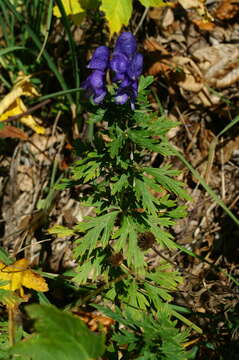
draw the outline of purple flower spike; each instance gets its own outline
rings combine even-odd
[[[135,80],[141,75],[143,67],[143,57],[141,54],[137,53],[136,53],[133,58],[129,65],[128,69],[127,70],[127,75],[133,80]]]
[[[105,85],[105,74],[103,71],[99,70],[94,70],[91,75],[89,75],[87,79],[83,82],[82,86],[86,91],[88,96],[92,96],[93,94],[93,99],[96,104],[98,104],[103,101],[103,100],[107,93]]]
[[[109,62],[109,48],[105,46],[101,46],[97,48],[93,54],[93,55],[87,67],[88,67],[89,69],[105,71],[108,66]]]
[[[87,67],[92,70],[92,72],[83,83],[82,86],[85,89],[88,96],[93,96],[94,103],[98,104],[102,102],[107,93],[106,84],[106,71],[110,68],[114,73],[113,81],[117,83],[118,87],[115,100],[117,104],[124,105],[129,99],[133,110],[138,91],[138,79],[142,72],[143,64],[143,56],[136,52],[137,45],[134,35],[130,32],[123,32],[117,39],[115,48],[110,61],[109,58],[109,49],[105,46],[101,46],[96,49]]]
[[[135,37],[133,35],[131,32],[123,32],[119,37],[117,40],[115,50],[117,52],[125,54],[128,58],[131,58],[134,54],[136,51],[137,46]]]

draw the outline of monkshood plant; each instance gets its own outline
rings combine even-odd
[[[172,293],[183,280],[179,273],[173,270],[170,262],[160,256],[161,250],[178,248],[169,230],[177,219],[185,216],[185,208],[177,205],[178,198],[189,199],[182,183],[175,178],[180,173],[167,165],[157,166],[151,163],[151,153],[157,154],[162,164],[164,157],[173,154],[165,135],[175,124],[164,116],[153,112],[147,99],[148,87],[154,78],[141,76],[143,65],[143,56],[137,52],[136,40],[130,32],[124,32],[119,36],[112,54],[105,45],[96,49],[88,66],[91,72],[82,85],[92,102],[94,111],[89,117],[89,126],[95,126],[94,135],[89,143],[81,142],[76,145],[76,154],[81,158],[72,166],[72,175],[70,179],[64,179],[58,188],[76,187],[79,191],[79,200],[83,206],[94,207],[94,216],[88,216],[72,229],[54,228],[50,231],[76,235],[74,255],[79,263],[73,281],[80,285],[89,285],[91,290],[85,299],[79,299],[80,304],[91,301],[99,294],[105,306],[101,310],[116,320],[113,336],[109,340],[107,359],[117,359],[116,352],[120,351],[124,359],[186,359],[187,355],[182,345],[188,333],[179,331],[176,324],[176,318],[197,329],[198,328],[175,310],[179,308],[174,306]],[[109,86],[105,81],[111,77],[112,81]]]

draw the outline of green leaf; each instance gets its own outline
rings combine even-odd
[[[128,181],[128,177],[124,174],[122,174],[117,182],[113,183],[112,184],[112,188],[111,192],[113,196],[114,195],[122,190],[122,189],[127,188],[128,184],[129,184]]]
[[[145,167],[144,170],[147,173],[152,176],[154,176],[158,183],[164,187],[164,188],[170,192],[172,192],[178,196],[185,199],[190,200],[191,200],[191,198],[186,192],[183,188],[183,183],[172,178],[169,176],[173,176],[178,175],[178,171],[176,170],[170,170],[168,167],[156,168]]]
[[[127,26],[132,13],[132,0],[102,0],[102,4],[100,8],[101,11],[105,12],[106,19],[108,20],[111,37],[115,32],[118,33],[123,25]]]
[[[121,220],[120,228],[116,231],[113,237],[116,241],[114,244],[114,248],[116,252],[123,250],[124,254],[127,259],[128,264],[133,266],[136,270],[140,270],[143,274],[144,268],[143,270],[144,262],[144,255],[138,246],[138,231],[139,224],[135,223],[131,216],[123,216]]]
[[[157,199],[151,194],[146,185],[144,182],[138,179],[136,179],[135,182],[135,191],[136,197],[138,201],[142,201],[142,207],[147,210],[150,214],[156,215],[157,209],[155,206],[154,202],[157,202]]]
[[[154,79],[154,77],[152,76],[146,76],[148,77],[141,76],[139,81],[138,90],[139,93],[145,89],[150,85],[153,83]]]
[[[4,262],[6,265],[10,265],[13,261],[14,263],[14,259],[11,259],[8,253],[1,247],[0,248],[0,261]]]
[[[113,211],[105,215],[94,217],[96,218],[90,217],[86,217],[87,222],[83,222],[74,227],[79,231],[87,232],[83,239],[78,240],[80,243],[75,250],[76,256],[82,256],[87,249],[89,249],[89,254],[95,248],[98,240],[101,240],[100,244],[104,247],[108,246],[108,242],[113,231],[114,223],[119,211]]]
[[[111,142],[108,145],[110,151],[110,155],[113,160],[117,155],[118,155],[119,151],[122,147],[124,143],[124,136],[122,131],[118,130],[117,133],[117,137]]]
[[[68,313],[63,312],[52,306],[34,304],[26,307],[27,312],[31,318],[35,320],[35,326],[36,334],[15,345],[11,350],[11,354],[15,355],[19,354],[27,356],[30,354],[32,360],[66,360],[71,359],[92,360],[102,355],[104,351],[104,336],[101,334],[96,334],[90,331],[82,321]]]

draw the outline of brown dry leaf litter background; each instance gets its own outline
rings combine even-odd
[[[218,140],[213,159],[209,159],[210,146],[218,134],[239,112],[239,0],[229,0],[191,1],[173,1],[174,6],[166,8],[150,8],[144,21],[136,34],[145,58],[145,74],[153,74],[155,79],[150,100],[154,108],[158,110],[158,105],[153,94],[157,94],[168,117],[182,123],[171,131],[168,136],[171,142],[183,152],[185,157],[200,173],[236,216],[239,216],[239,133],[237,125]],[[54,167],[66,176],[72,159],[67,128],[67,123],[60,112],[52,119],[51,106],[47,105],[47,111],[52,121],[45,117],[42,122],[45,129],[44,135],[31,132],[27,127],[15,130],[17,123],[12,123],[0,131],[0,137],[9,137],[7,145],[1,149],[0,165],[1,211],[1,230],[2,244],[7,251],[14,255],[20,254],[29,260],[32,266],[38,265],[39,259],[43,259],[44,269],[58,273],[75,266],[72,256],[72,244],[71,237],[56,238],[47,232],[48,228],[54,225],[65,225],[70,227],[82,220],[84,215],[92,214],[93,209],[82,208],[77,200],[85,187],[79,187],[69,191],[58,192],[50,189],[50,179],[57,180],[54,176]],[[177,243],[206,258],[207,262],[190,257],[180,252],[163,253],[185,277],[185,282],[175,295],[175,303],[193,310],[194,314],[191,319],[204,329],[204,333],[201,342],[198,359],[218,359],[221,354],[226,353],[228,345],[238,341],[239,334],[236,329],[232,335],[228,327],[233,314],[238,314],[238,290],[231,280],[221,271],[217,271],[218,266],[238,279],[239,271],[239,230],[210,197],[190,173],[177,158],[167,159],[163,162],[173,162],[174,167],[181,169],[180,179],[186,183],[187,189],[194,200],[188,204],[188,215],[186,219],[178,221],[173,230]],[[102,40],[95,32],[94,25],[90,19],[85,21],[84,28],[76,28],[74,37],[80,49],[91,48],[93,37],[96,45],[102,45]],[[131,21],[130,29],[134,31],[143,14],[143,9],[139,6],[135,10],[135,15]],[[153,154],[151,162],[154,166],[159,166],[161,160]],[[207,341],[213,343],[219,352],[204,346]],[[84,128],[82,134],[73,133],[74,138],[86,136]],[[158,255],[153,254],[151,260],[157,262]],[[60,35],[56,36],[52,43],[60,41]]]

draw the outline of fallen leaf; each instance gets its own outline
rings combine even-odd
[[[25,133],[20,129],[13,126],[7,125],[5,125],[4,128],[0,129],[0,138],[17,138],[23,140],[28,140],[28,135]]]
[[[228,44],[223,43],[212,46],[207,46],[197,50],[193,52],[193,55],[199,63],[198,65],[201,70],[208,85],[214,87],[218,89],[223,88],[230,86],[235,83],[239,80],[239,46],[236,44]]]
[[[195,9],[198,15],[202,17],[206,21],[212,21],[214,20],[211,14],[209,13],[205,4],[206,0],[178,0],[178,3],[186,10],[191,9]]]
[[[20,97],[24,95],[24,96],[35,97],[40,95],[29,80],[29,76],[21,77],[19,81],[15,84],[12,90],[1,100],[0,105],[0,122],[8,120],[8,118],[14,116],[19,115],[27,111],[27,109]],[[46,131],[44,128],[38,125],[35,119],[32,115],[28,114],[20,117],[19,121],[31,128],[37,133],[42,134]]]
[[[215,18],[222,20],[228,20],[234,18],[239,12],[239,0],[222,0],[216,10],[214,14]]]
[[[2,289],[14,291],[19,290],[22,297],[24,296],[23,286],[34,290],[43,292],[48,291],[48,286],[44,278],[30,269],[29,266],[29,261],[24,258],[17,261],[11,265],[6,265],[0,261],[0,280],[10,281],[9,283],[0,287]]]
[[[212,22],[208,21],[203,20],[205,19],[200,20],[202,19],[194,19],[192,20],[195,25],[198,26],[198,27],[200,30],[211,31],[215,28],[216,25]]]

